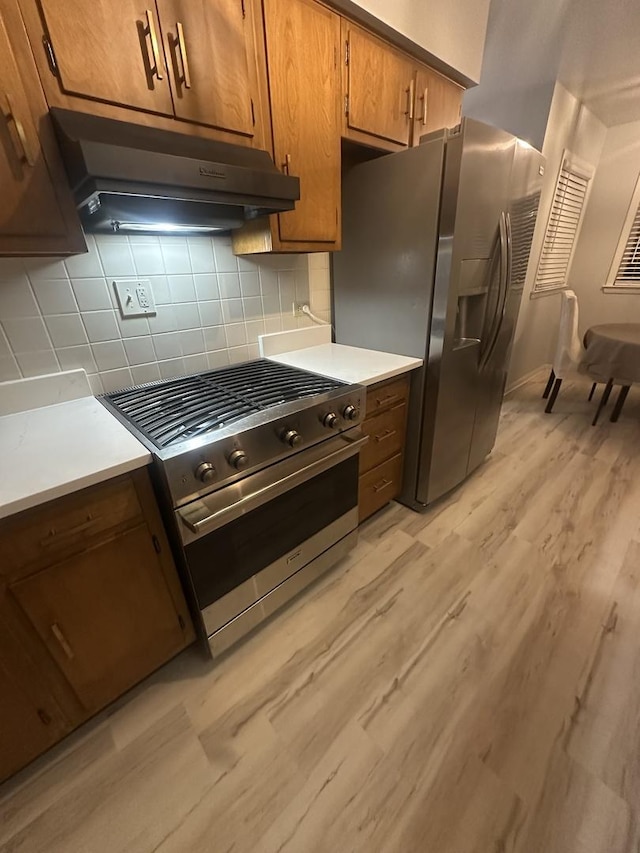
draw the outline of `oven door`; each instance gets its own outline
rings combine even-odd
[[[188,569],[209,637],[237,616],[253,606],[302,569],[328,552],[356,530],[358,519],[358,452],[367,439],[357,430],[333,438],[176,510],[176,518],[183,544]],[[260,622],[266,611],[253,616]]]

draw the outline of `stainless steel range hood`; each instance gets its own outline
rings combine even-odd
[[[247,220],[264,215],[293,209],[300,196],[298,178],[280,173],[267,152],[71,111],[53,108],[51,112],[66,168],[85,230],[96,233],[135,232],[181,232],[204,233],[240,227]]]

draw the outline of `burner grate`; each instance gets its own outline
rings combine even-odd
[[[220,429],[262,410],[327,392],[343,386],[342,382],[267,360],[257,360],[196,375],[121,390],[104,395],[113,407],[159,448],[164,448],[176,443]]]

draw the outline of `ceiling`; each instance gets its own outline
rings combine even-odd
[[[571,0],[564,14],[564,33],[559,45],[558,79],[608,126],[640,120],[640,3],[636,0]],[[524,0],[515,0],[518,4]]]

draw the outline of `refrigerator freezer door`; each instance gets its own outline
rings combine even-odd
[[[459,132],[450,134],[447,141],[436,270],[419,465],[419,473],[413,504],[406,493],[402,498],[412,506],[427,505],[454,487],[466,477],[478,401],[484,390],[479,374],[479,365],[497,331],[498,317],[506,292],[506,249],[500,239],[500,223],[505,220],[510,198],[510,184],[516,141],[510,134],[465,118]]]

